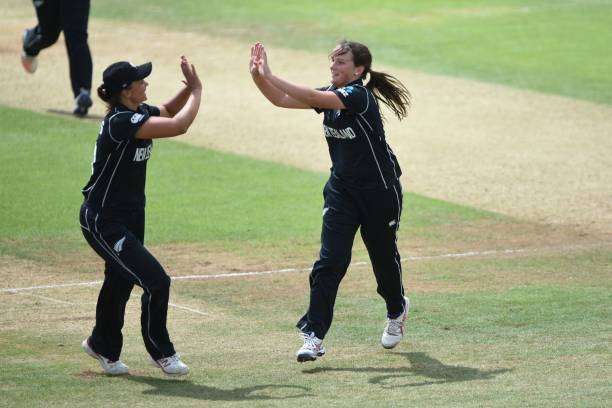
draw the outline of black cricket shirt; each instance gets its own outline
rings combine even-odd
[[[333,175],[349,186],[361,189],[387,189],[400,178],[401,171],[397,158],[387,143],[378,104],[372,92],[363,86],[363,81],[359,79],[339,88],[331,86],[316,89],[334,92],[347,108],[342,110],[324,109],[314,108],[319,113],[324,112],[323,127],[332,163],[331,171]]]
[[[135,138],[136,131],[147,121],[150,116],[160,116],[160,110],[156,107],[141,103],[137,111],[133,111],[122,105],[117,106],[108,113],[102,122],[99,134],[96,142],[92,167],[92,174],[86,186],[82,189],[85,199],[85,205],[96,213],[143,209],[145,205],[145,187],[147,162],[151,155],[153,144],[152,140]]]

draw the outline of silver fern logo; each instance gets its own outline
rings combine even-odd
[[[115,252],[119,253],[122,251],[124,242],[126,238],[125,236],[123,237],[115,243],[114,248]]]

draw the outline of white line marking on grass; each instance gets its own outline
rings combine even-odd
[[[286,273],[299,272],[310,271],[311,267],[308,268],[288,268],[276,270],[260,271],[244,272],[226,273],[210,275],[194,275],[180,276],[172,277],[172,280],[213,279],[220,278],[253,276]],[[366,262],[356,262],[351,265],[366,264]]]
[[[176,308],[185,310],[198,314],[207,316],[209,314],[198,310],[183,306],[182,306],[172,303],[169,302],[168,305]]]
[[[459,258],[479,256],[483,256],[497,254],[509,254],[527,252],[534,251],[536,250],[524,249],[508,249],[504,250],[493,250],[478,252],[473,251],[462,253],[457,253],[445,254],[429,256],[409,256],[404,259],[411,260],[425,260],[436,259],[455,258]]]
[[[454,253],[423,256],[407,256],[403,257],[402,262],[407,260],[412,261],[429,260],[453,258],[462,258],[493,255],[500,254],[508,254],[525,253],[552,250],[564,250],[581,249],[600,246],[607,246],[612,245],[612,242],[600,242],[600,243],[576,245],[558,246],[553,246],[534,248],[525,248],[479,251],[471,251],[460,253]],[[200,280],[239,277],[266,275],[285,273],[306,272],[311,270],[311,266],[307,268],[288,268],[264,271],[237,272],[216,274],[212,275],[188,275],[171,277],[172,280]],[[87,286],[92,286],[104,282],[98,279],[98,281],[82,282],[59,284],[54,284],[17,288],[8,288],[0,289],[0,293],[17,293],[25,291],[32,291],[42,289],[51,289],[68,287]],[[356,262],[352,262],[350,266],[361,266],[370,264],[366,261],[360,261]]]

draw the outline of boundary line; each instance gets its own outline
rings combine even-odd
[[[178,305],[174,303],[169,302],[168,305],[176,308],[192,312],[198,314],[206,316],[210,315],[209,314],[195,309],[183,306]]]
[[[413,261],[475,257],[479,256],[500,255],[535,252],[547,250],[569,250],[611,245],[611,241],[591,244],[560,246],[554,246],[535,248],[521,248],[497,250],[477,251],[471,251],[459,253],[452,253],[424,256],[407,256],[402,258],[402,263],[405,261]],[[310,271],[312,267],[306,268],[290,268],[262,271],[255,271],[224,273],[209,275],[188,275],[171,277],[172,280],[200,280],[226,278],[267,275],[286,273],[306,272]],[[0,293],[11,293],[15,294],[20,292],[69,287],[90,286],[101,284],[102,280],[95,281],[53,284],[16,288],[6,288],[0,289]],[[356,262],[352,262],[349,266],[361,266],[371,264],[366,261],[360,261]],[[180,308],[189,309],[184,307],[174,306]],[[202,312],[196,311],[197,313],[206,314]]]

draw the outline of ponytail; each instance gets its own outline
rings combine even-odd
[[[353,62],[356,67],[360,66],[365,67],[360,79],[365,79],[368,73],[371,77],[365,86],[371,91],[377,100],[383,103],[392,110],[399,120],[407,116],[408,109],[411,105],[411,95],[404,85],[394,76],[381,72],[371,70],[372,56],[367,46],[357,42],[342,40],[332,52],[329,56],[342,55],[351,52],[353,56]]]
[[[98,96],[101,100],[105,102],[107,108],[107,112],[109,112],[113,109],[120,104],[120,93],[116,93],[114,94],[110,92],[106,86],[103,84],[97,88],[97,92]]]
[[[370,70],[369,72],[370,78],[368,82],[365,86],[371,91],[377,100],[383,103],[392,110],[400,121],[407,116],[408,109],[411,105],[411,96],[409,92],[403,84],[398,79],[391,75],[381,72]]]

